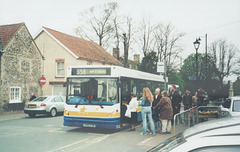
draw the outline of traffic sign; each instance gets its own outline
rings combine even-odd
[[[41,85],[45,85],[46,83],[46,79],[43,75],[40,79],[40,83]]]
[[[157,62],[157,72],[164,73],[164,62]]]
[[[191,76],[190,75],[189,80],[196,80],[196,76]]]

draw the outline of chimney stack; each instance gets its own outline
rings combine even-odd
[[[136,63],[140,63],[140,54],[134,54],[134,62]]]
[[[119,49],[115,48],[113,48],[113,57],[117,59],[118,59],[117,55],[121,56],[119,54]]]

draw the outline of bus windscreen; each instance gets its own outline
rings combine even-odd
[[[112,105],[118,103],[117,83],[117,79],[109,78],[70,78],[68,81],[68,99],[67,104],[91,105]]]

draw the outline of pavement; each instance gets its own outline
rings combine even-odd
[[[23,118],[27,116],[23,111],[13,111],[9,112],[1,112],[0,115],[0,121],[9,120]]]

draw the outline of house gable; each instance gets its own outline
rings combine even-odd
[[[39,81],[42,74],[42,56],[40,52],[28,30],[24,23],[21,23],[17,30],[13,31],[9,30],[10,32],[5,31],[3,37],[7,38],[7,42],[5,38],[4,52],[1,59],[1,81],[2,81],[0,97],[0,109],[1,111],[1,106],[4,102],[6,104],[10,102],[11,103],[16,101],[10,94],[11,90],[10,88],[16,87],[20,88],[20,99],[18,99],[17,102],[24,102],[29,99],[31,92],[38,96],[41,95],[41,91]],[[0,26],[0,32],[2,29],[6,29],[5,25]],[[11,25],[6,25],[7,27],[11,27]]]
[[[76,55],[64,45],[57,39],[44,28],[40,29],[42,30],[36,35],[38,36],[35,36],[34,40],[35,40],[44,32],[49,36],[55,41],[62,47],[66,50],[72,55],[76,58],[78,58],[78,56]]]

